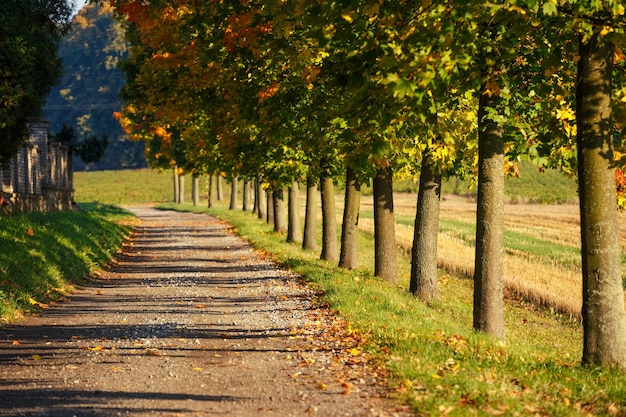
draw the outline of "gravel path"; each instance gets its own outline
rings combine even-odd
[[[386,398],[384,375],[371,365],[358,348],[358,336],[344,332],[345,324],[319,305],[314,293],[290,273],[280,269],[231,232],[227,224],[205,215],[160,211],[145,207],[132,209],[142,222],[116,262],[63,303],[19,324],[0,329],[0,416],[262,416],[407,416],[407,412]]]

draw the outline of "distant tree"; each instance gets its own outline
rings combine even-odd
[[[56,55],[61,39],[68,29],[71,7],[67,0],[3,0],[0,4],[0,96],[2,100],[0,107],[0,160],[13,157],[26,139],[26,126],[29,121],[39,116],[46,97],[52,86],[58,82],[61,72],[61,62]]]
[[[61,130],[52,137],[53,141],[61,143],[67,146],[79,155],[82,161],[86,164],[99,162],[102,158],[108,145],[108,136],[103,133],[99,139],[96,135],[90,134],[84,140],[80,141],[72,126],[69,126],[63,123]]]
[[[73,18],[71,28],[60,44],[58,54],[64,65],[64,70],[58,85],[51,90],[43,111],[43,116],[50,120],[51,131],[58,131],[64,123],[71,126],[81,138],[103,134],[110,140],[105,152],[96,164],[90,164],[88,169],[114,169],[142,167],[146,165],[143,144],[130,140],[112,114],[121,108],[119,94],[125,78],[118,66],[119,61],[127,56],[127,45],[121,25],[112,18],[112,9],[107,4],[87,4]],[[85,162],[75,158],[75,169],[82,170]]]

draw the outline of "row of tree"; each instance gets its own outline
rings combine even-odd
[[[122,65],[127,81],[122,94],[126,106],[116,115],[129,135],[145,142],[150,164],[160,168],[176,166],[195,175],[219,173],[258,180],[271,192],[277,209],[285,198],[283,188],[295,199],[298,182],[307,180],[307,225],[315,219],[309,212],[317,183],[322,191],[323,233],[321,257],[347,268],[356,266],[356,230],[361,184],[371,181],[374,193],[375,275],[393,281],[397,278],[392,186],[393,176],[420,176],[409,291],[426,300],[438,297],[436,250],[441,180],[449,175],[474,178],[478,185],[478,197],[474,299],[474,328],[504,338],[503,299],[503,194],[505,172],[515,172],[515,161],[526,157],[542,167],[550,165],[578,175],[580,187],[583,272],[584,363],[626,367],[626,325],[618,237],[615,168],[624,165],[622,154],[626,113],[624,7],[619,0],[528,0],[483,2],[477,0],[415,1],[347,0],[340,1],[272,0],[244,0],[231,2],[110,0],[131,44],[129,57]],[[335,239],[334,185],[341,176],[346,195],[340,252]]]

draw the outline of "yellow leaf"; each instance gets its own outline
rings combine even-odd
[[[30,357],[34,360],[37,361],[41,360],[41,359],[40,355],[34,354]]]
[[[104,347],[100,345],[98,346],[94,346],[96,347],[89,348],[89,350],[94,351],[100,351],[104,349]]]
[[[324,391],[328,389],[328,386],[324,383],[320,382],[319,384],[318,382],[318,387],[320,390],[324,390]]]
[[[347,352],[354,356],[357,356],[361,354],[361,351],[357,348],[351,348],[353,349],[348,349]]]

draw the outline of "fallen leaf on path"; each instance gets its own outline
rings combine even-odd
[[[18,346],[20,344],[19,341],[15,340],[13,340],[12,345],[14,346]]]
[[[161,355],[157,348],[147,348],[144,353],[146,357],[147,356],[159,356]]]
[[[36,354],[34,354],[30,357],[34,360],[37,361],[41,360],[41,359],[40,355]]]
[[[49,307],[47,304],[39,302],[31,297],[29,300],[28,300],[31,305],[35,305],[43,309],[48,309]]]

